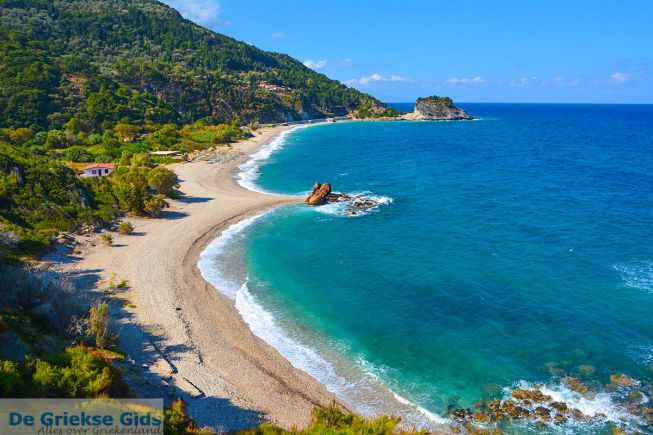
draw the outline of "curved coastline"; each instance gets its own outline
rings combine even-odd
[[[233,145],[244,153],[242,157],[225,165],[198,163],[187,163],[171,165],[181,179],[181,199],[172,201],[159,219],[130,218],[135,227],[135,236],[114,235],[114,246],[93,246],[83,250],[83,256],[56,266],[63,272],[69,272],[82,289],[103,288],[103,283],[123,279],[129,281],[129,291],[119,294],[133,305],[126,311],[124,301],[113,317],[119,325],[119,346],[127,351],[127,360],[133,365],[124,375],[140,397],[163,397],[170,399],[180,395],[188,402],[190,415],[200,424],[221,432],[253,427],[265,421],[287,427],[303,427],[309,422],[311,410],[317,405],[327,405],[337,400],[346,410],[350,407],[320,383],[321,378],[302,367],[297,367],[248,325],[234,300],[203,278],[198,264],[203,251],[233,226],[276,207],[302,202],[304,198],[251,191],[238,184],[236,178],[240,166],[278,135],[292,127],[261,130],[255,138]],[[408,422],[429,420],[428,426],[438,432],[446,430],[447,420],[416,405],[383,385],[375,399],[392,404],[390,408],[376,407],[372,413],[400,414]],[[363,373],[382,384],[374,367],[366,367]]]
[[[594,427],[600,427],[608,422],[617,423],[621,426],[630,427],[634,417],[619,407],[617,396],[605,391],[598,392],[595,397],[587,398],[569,388],[562,382],[553,382],[545,384],[532,384],[525,381],[520,381],[509,387],[503,387],[504,400],[512,397],[512,388],[534,388],[553,398],[558,402],[580,411],[592,421],[588,422],[576,421],[569,422],[566,426],[588,429]],[[357,401],[339,387],[338,382],[333,383],[333,378],[339,375],[333,371],[330,359],[322,360],[327,366],[325,370],[324,364],[306,364],[298,358],[297,352],[287,349],[288,343],[283,341],[292,341],[292,337],[284,336],[282,331],[269,331],[276,328],[273,316],[261,306],[257,306],[259,317],[266,317],[267,329],[257,330],[258,325],[252,324],[251,319],[238,302],[237,293],[247,295],[249,306],[257,305],[246,287],[248,282],[244,280],[242,286],[232,286],[233,298],[237,309],[254,334],[260,337],[274,347],[296,367],[305,371],[326,385],[328,389],[350,404],[359,412],[366,413]],[[446,430],[446,425],[452,421],[431,412],[408,400],[391,390],[388,385],[383,385],[395,401],[405,406],[404,410],[396,407],[381,409],[375,406],[368,410],[370,414],[390,413],[404,417],[404,420],[411,424],[415,423],[423,428]],[[232,230],[236,235],[264,213],[247,222],[240,221],[227,229],[230,234],[225,238],[224,234],[211,242],[220,245],[218,251],[223,251],[228,245]],[[270,156],[272,152],[282,147],[282,138],[259,153],[260,158],[253,159],[252,164],[243,168],[254,175],[259,164]],[[240,183],[243,187],[250,188],[250,183],[256,192],[265,192],[253,183],[257,178],[249,177],[246,184]],[[315,347],[310,340],[311,345],[308,350],[320,359],[321,349]],[[217,288],[224,291],[223,287],[219,281],[213,281],[211,277],[205,276],[206,280],[210,282]],[[376,376],[375,367],[364,373],[372,377]],[[385,391],[375,397],[385,401],[384,395]],[[302,346],[301,340],[291,344],[295,346]],[[206,254],[215,256],[221,253],[216,251]],[[529,425],[528,420],[515,423]],[[378,384],[383,384],[382,380],[377,377]],[[277,337],[269,337],[277,332]],[[207,251],[212,247],[208,244]],[[307,355],[299,355],[300,358]]]
[[[203,279],[197,265],[201,252],[231,225],[277,206],[302,202],[300,197],[266,194],[248,190],[237,184],[234,176],[238,166],[276,136],[293,127],[276,127],[259,131],[254,138],[232,145],[244,155],[228,164],[184,163],[169,165],[180,177],[180,199],[172,200],[159,219],[129,218],[135,228],[134,236],[115,234],[113,246],[90,246],[74,261],[57,265],[61,271],[75,277],[88,277],[83,282],[76,278],[79,286],[90,290],[114,279],[129,281],[129,289],[119,295],[132,306],[126,311],[124,302],[115,308],[114,319],[119,329],[119,346],[126,350],[133,369],[125,375],[138,396],[173,398],[180,393],[189,405],[189,412],[199,425],[209,427],[219,432],[253,427],[265,421],[288,427],[304,427],[310,420],[311,410],[318,405],[326,406],[336,400],[335,396],[310,375],[294,367],[275,349],[253,333],[237,311],[234,302]]]
[[[401,416],[403,421],[410,427],[416,426],[425,429],[436,430],[441,429],[449,423],[448,419],[435,414],[403,397],[394,391],[379,378],[378,371],[371,362],[361,361],[354,363],[357,380],[339,373],[338,364],[322,355],[320,351],[289,335],[277,325],[274,316],[258,303],[247,287],[247,278],[243,278],[236,282],[226,278],[221,270],[225,265],[215,263],[215,258],[229,256],[224,251],[229,249],[232,239],[256,221],[273,211],[275,207],[262,209],[255,213],[236,219],[219,233],[212,241],[205,243],[198,260],[197,267],[203,279],[232,301],[241,317],[253,333],[274,348],[296,368],[307,373],[325,386],[328,390],[336,395],[342,407],[350,407],[360,413],[368,415],[388,414]],[[256,184],[259,168],[273,153],[282,149],[284,145],[284,139],[293,131],[309,127],[315,124],[297,126],[283,131],[266,142],[243,163],[237,166],[238,172],[234,174],[234,181],[247,190],[268,195],[275,195]],[[357,392],[361,387],[372,394],[374,404],[365,403],[371,398]],[[317,211],[329,214],[340,214],[326,207]],[[392,202],[391,198],[379,197],[380,205]],[[342,355],[337,355],[336,359],[341,359]]]

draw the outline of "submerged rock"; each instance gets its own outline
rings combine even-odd
[[[473,120],[475,118],[453,104],[451,98],[447,97],[429,96],[431,97],[418,98],[416,102],[414,111],[403,116],[403,119],[410,120]]]
[[[620,374],[612,374],[610,377],[610,387],[627,386],[634,386],[639,384],[640,382],[626,375]]]
[[[571,390],[579,393],[585,397],[591,399],[595,398],[595,395],[589,388],[586,384],[582,382],[576,377],[572,377],[568,376],[561,379],[561,382]]]

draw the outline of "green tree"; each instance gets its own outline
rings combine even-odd
[[[75,133],[84,132],[88,132],[90,127],[87,122],[83,121],[76,117],[72,117],[69,121],[64,124],[64,128],[68,131]]]
[[[147,179],[147,174],[150,168],[139,166],[133,166],[129,168],[125,167],[119,167],[113,174],[114,182],[112,186],[112,191],[119,202],[121,209],[128,212],[132,212],[138,214],[142,214],[145,210],[146,203],[152,196],[149,190],[149,185]]]
[[[51,130],[47,132],[47,137],[45,142],[45,146],[50,149],[55,149],[64,148],[68,145],[67,138],[65,132],[58,130]]]
[[[160,194],[162,194],[170,197],[174,193],[173,189],[179,187],[178,178],[174,171],[169,170],[163,166],[158,166],[149,171],[148,182],[150,187]]]
[[[82,146],[72,146],[74,147],[67,148],[64,154],[67,160],[74,162],[91,162],[94,160],[94,156],[90,153]]]
[[[134,154],[130,161],[130,165],[136,167],[140,167],[149,168],[155,166],[150,155],[146,153],[137,153],[139,154]]]
[[[137,138],[140,131],[140,127],[131,124],[121,123],[117,123],[114,128],[115,133],[118,135],[123,142],[132,142]]]
[[[131,164],[131,160],[133,156],[132,152],[128,150],[123,150],[119,159],[118,162],[121,165],[128,166]]]
[[[99,348],[106,348],[112,344],[115,338],[110,331],[110,322],[109,305],[106,303],[100,303],[90,308],[89,316],[86,322],[87,327],[86,334],[94,340],[95,345]]]
[[[167,204],[163,195],[153,195],[150,199],[146,200],[144,210],[147,213],[152,217],[158,217],[163,209]]]
[[[17,128],[15,129],[7,129],[7,135],[10,141],[14,144],[18,145],[22,145],[27,142],[33,138],[33,131],[29,128]]]

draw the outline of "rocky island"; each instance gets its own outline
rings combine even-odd
[[[418,98],[416,102],[414,112],[402,116],[401,119],[410,120],[473,120],[475,118],[453,104],[452,99],[448,97],[430,96],[431,97]]]

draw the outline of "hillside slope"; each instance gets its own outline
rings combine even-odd
[[[155,0],[0,0],[0,127],[29,127],[35,130],[59,129],[74,116],[89,132],[100,132],[122,122],[137,124],[188,123],[201,119],[214,123],[238,120],[245,122],[255,119],[265,122],[347,114],[363,104],[382,110],[384,106],[376,99],[311,70],[287,55],[268,52],[201,27],[185,19],[175,10]]]

